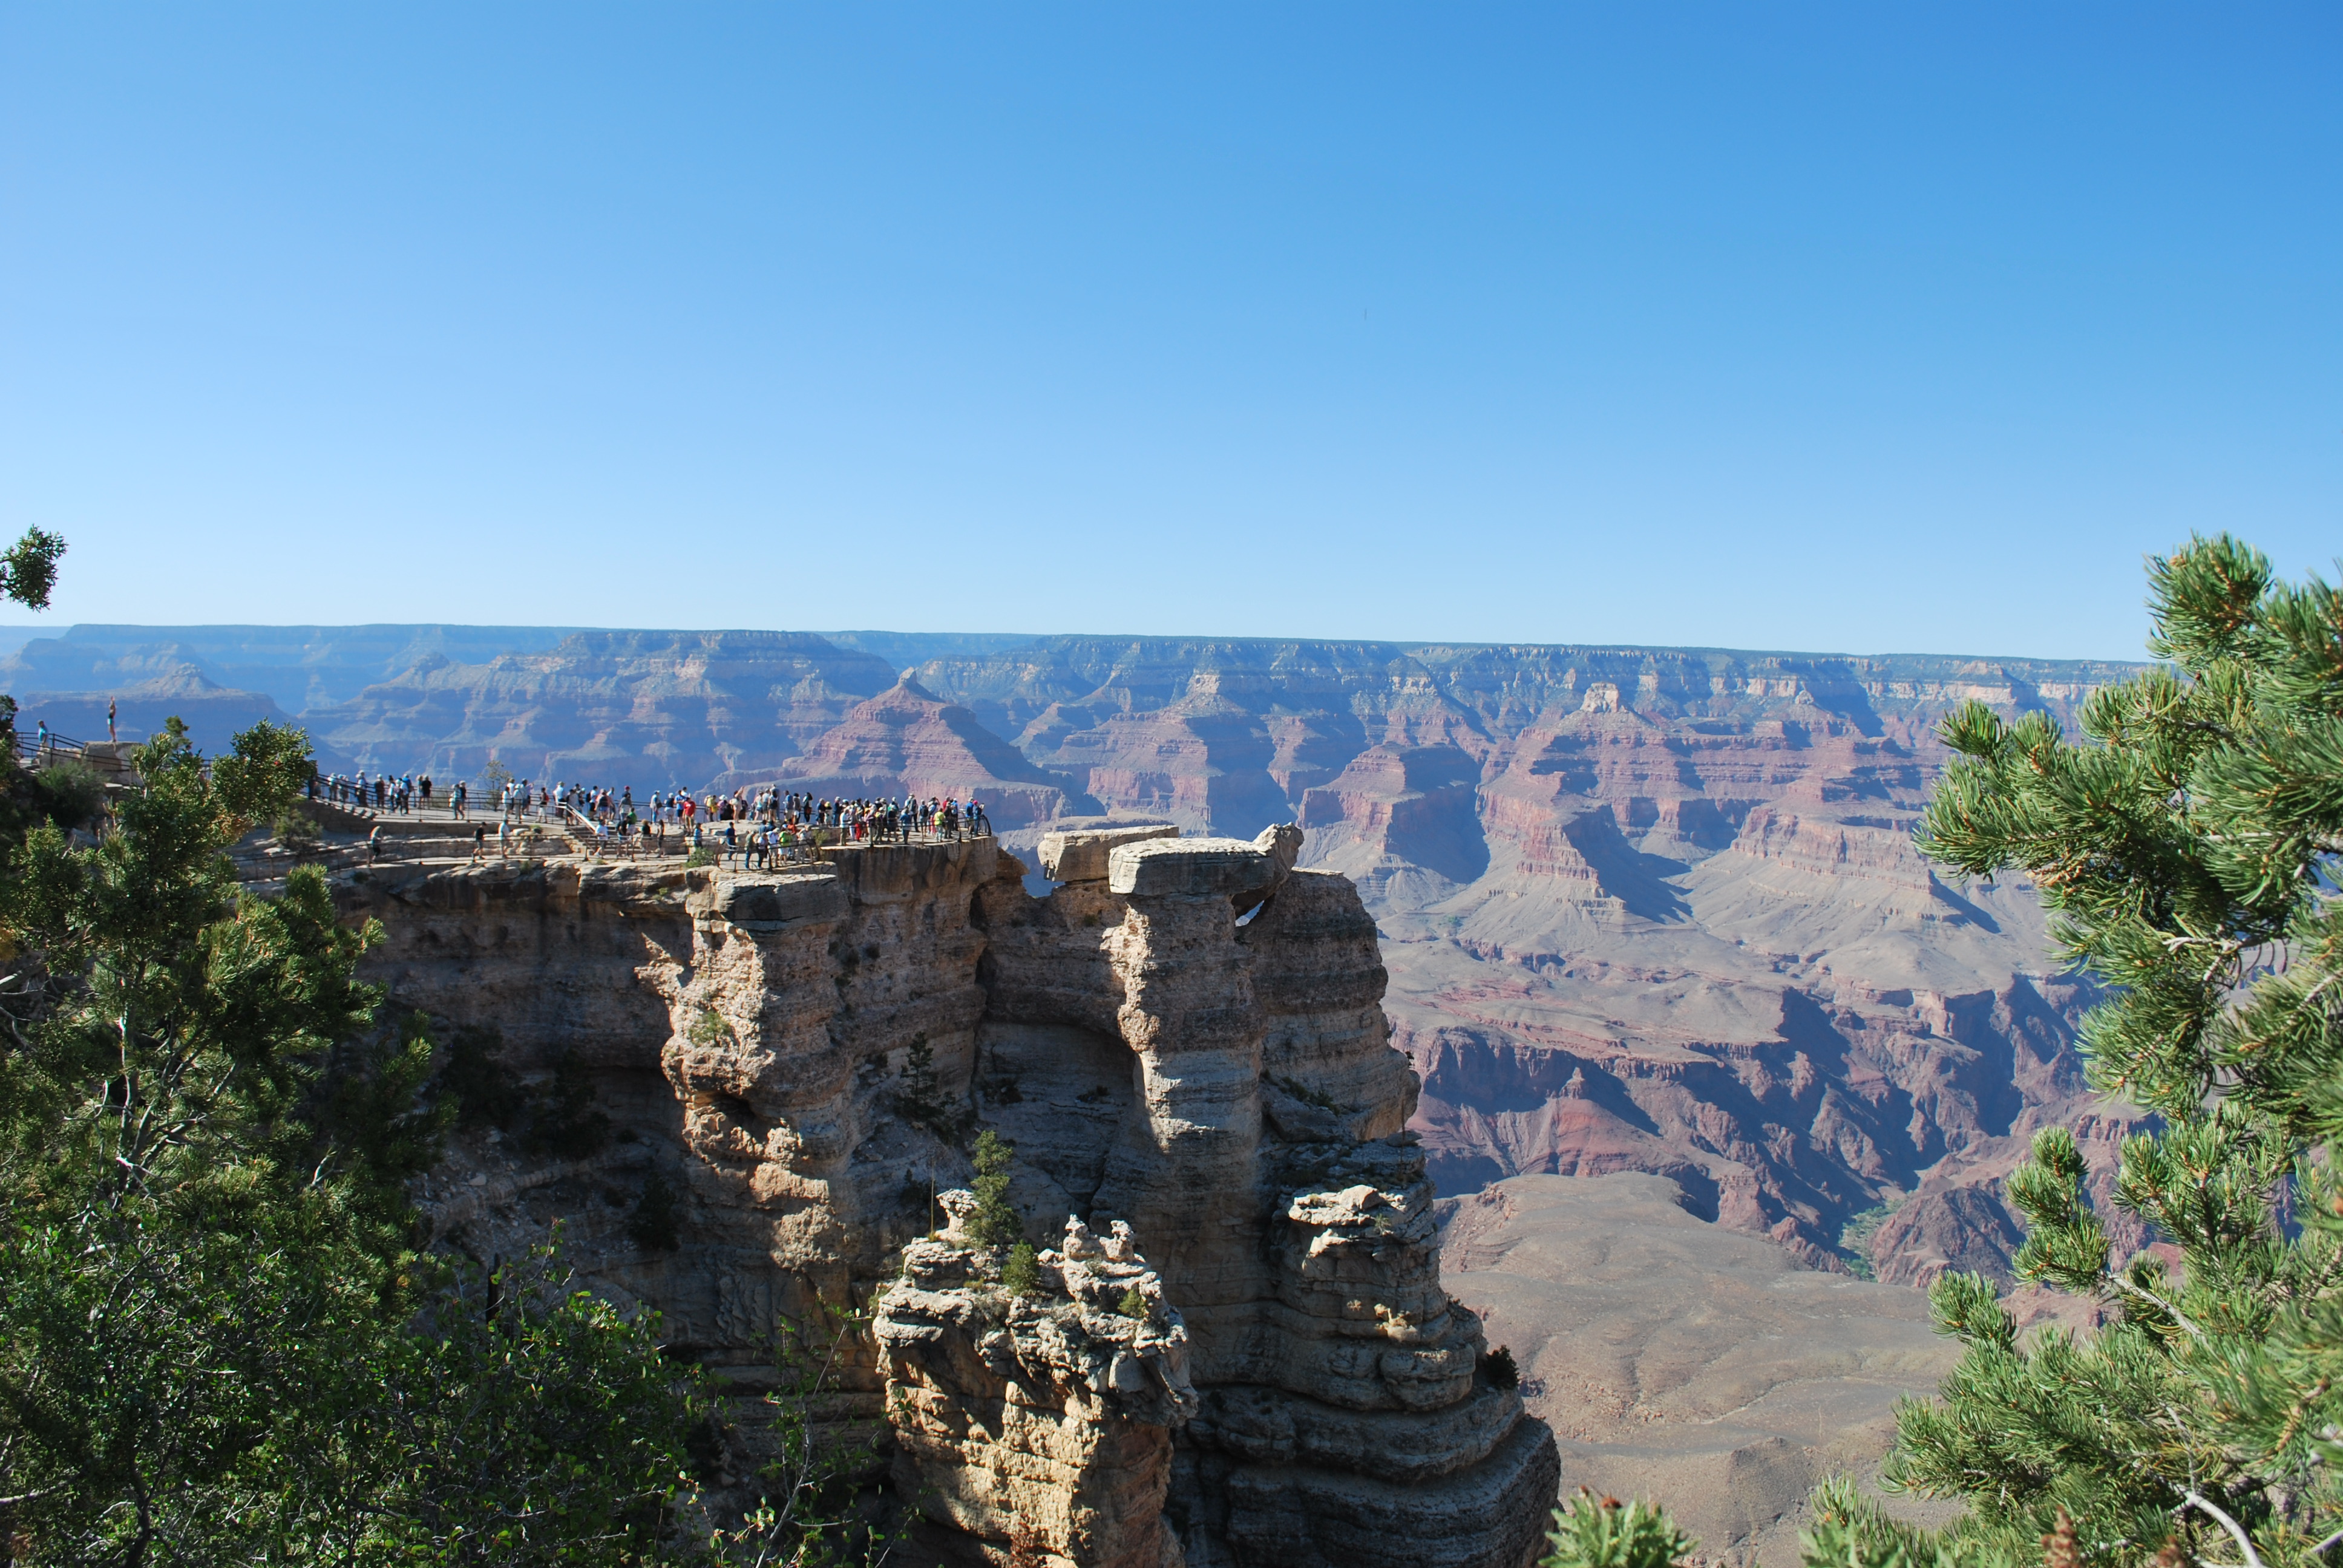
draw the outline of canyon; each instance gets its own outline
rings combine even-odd
[[[1324,1520],[1363,1510],[1358,1444],[1430,1445],[1406,1485],[1473,1489],[1542,1418],[1560,1433],[1568,1482],[1672,1476],[1718,1548],[1756,1558],[1781,1552],[1806,1478],[1875,1460],[1892,1393],[1927,1387],[1940,1370],[1911,1289],[1952,1268],[2007,1280],[2021,1231],[2002,1185],[2037,1128],[2075,1127],[2105,1201],[2117,1142],[2140,1118],[2087,1091],[2075,1040],[2090,990],[2057,969],[2030,888],[1941,878],[1909,839],[1944,753],[1935,726],[1965,700],[2075,723],[2090,693],[2138,666],[2006,658],[1219,639],[634,632],[314,628],[239,655],[234,628],[85,628],[23,646],[0,668],[32,723],[81,735],[108,692],[197,693],[213,727],[282,714],[308,728],[324,766],[473,775],[493,759],[520,775],[660,789],[776,784],[818,795],[976,797],[1001,831],[991,869],[830,869],[836,910],[788,877],[648,884],[622,867],[435,870],[410,892],[348,894],[416,955],[387,977],[441,1017],[502,1017],[528,1071],[552,1074],[570,1049],[631,1142],[571,1171],[480,1144],[441,1219],[509,1246],[558,1211],[575,1236],[623,1233],[624,1210],[591,1199],[660,1171],[693,1196],[689,1252],[595,1256],[597,1288],[659,1303],[711,1365],[754,1384],[754,1324],[850,1301],[880,1320],[853,1376],[873,1420],[890,1386],[927,1414],[894,1445],[903,1486],[954,1501],[932,1527],[980,1542],[1011,1515],[1088,1560],[1143,1560],[1177,1541],[1192,1563],[1337,1550]],[[1035,1303],[995,1302],[960,1250],[928,1241],[930,1193],[968,1173],[900,1101],[908,1043],[920,1034],[945,1077],[1021,1150],[1017,1197],[1049,1264]],[[1322,1361],[1278,1381],[1295,1344],[1342,1342],[1349,1306],[1372,1296],[1429,1344],[1511,1343],[1526,1373],[1506,1433],[1476,1449],[1494,1404],[1451,1379],[1353,1385]],[[1253,889],[1203,880],[1159,917],[1107,865],[1157,842],[1271,856],[1281,890],[1242,926]],[[1763,1291],[1779,1365],[1756,1377],[1727,1324],[1670,1337],[1671,1302]],[[508,981],[426,964],[559,928]],[[1146,1280],[1173,1308],[1140,1335],[1100,1303],[1120,1280]],[[1051,1476],[1061,1507],[996,1483],[1002,1440]],[[1295,1001],[1325,983],[1278,967],[1306,947],[1352,1021]],[[1308,1282],[1381,1247],[1340,1304]],[[1160,1502],[1099,1490],[1107,1473],[1160,1478]],[[1315,932],[1301,949],[1272,944],[1277,910]],[[875,1290],[880,1265],[902,1270],[894,1307]],[[1405,1392],[1439,1388],[1429,1424]]]
[[[1288,819],[1304,829],[1303,864],[1350,876],[1380,930],[1396,1039],[1424,1082],[1417,1121],[1435,1181],[1452,1195],[1518,1173],[1644,1171],[1676,1181],[1702,1217],[1771,1238],[1812,1264],[1920,1284],[1948,1267],[2006,1276],[2018,1235],[1999,1185],[2036,1127],[2075,1124],[2101,1170],[2133,1118],[2085,1091],[2072,1042],[2087,991],[2053,968],[2037,905],[2022,882],[1955,887],[1916,854],[1908,836],[1943,753],[1933,728],[1959,701],[2046,711],[2070,728],[2089,692],[2135,668],[2122,664],[1929,657],[1844,658],[1704,650],[1101,638],[1016,638],[440,628],[80,628],[21,647],[0,668],[33,723],[85,736],[109,689],[141,720],[177,702],[216,747],[232,724],[297,712],[327,767],[474,774],[493,758],[519,776],[706,789],[777,780],[817,796],[974,795],[1019,852],[1054,824],[1101,817],[1244,838]]]

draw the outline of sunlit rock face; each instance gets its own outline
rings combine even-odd
[[[1959,887],[1938,877],[1911,846],[1911,831],[1945,755],[1934,726],[1964,700],[2073,720],[2084,698],[2130,666],[1929,658],[1847,658],[1663,649],[1059,638],[983,657],[933,660],[918,673],[1045,765],[1081,780],[1109,812],[1154,813],[1200,833],[1244,835],[1289,810],[1307,833],[1301,863],[1351,878],[1378,927],[1391,985],[1384,1003],[1424,1086],[1414,1121],[1443,1191],[1460,1193],[1515,1173],[1644,1171],[1676,1180],[1698,1211],[1830,1270],[1868,1262],[1883,1278],[1921,1283],[1950,1265],[2006,1275],[2016,1229],[2000,1184],[2036,1128],[2057,1122],[2118,1133],[2133,1118],[2091,1102],[2073,1044],[2088,990],[2054,970],[2037,904],[2023,882]],[[1893,1215],[1845,1241],[1849,1221],[1893,1206]]]
[[[940,1556],[994,1562],[1019,1538],[1068,1564],[1451,1564],[1513,1568],[1531,1559],[1559,1476],[1552,1434],[1482,1372],[1482,1325],[1441,1289],[1431,1181],[1410,1119],[1418,1081],[1390,1040],[1374,926],[1346,878],[1297,868],[1300,830],[1274,825],[1249,840],[1131,836],[1057,869],[1094,872],[1033,897],[1022,864],[988,841],[833,850],[823,866],[758,875],[539,862],[432,870],[380,867],[343,879],[344,908],[386,928],[370,964],[398,1006],[499,1030],[517,1070],[590,1086],[608,1141],[564,1158],[505,1139],[467,1136],[423,1191],[442,1235],[485,1256],[527,1246],[559,1219],[569,1258],[599,1290],[659,1308],[673,1341],[748,1391],[767,1382],[776,1326],[820,1322],[828,1307],[875,1312],[875,1328],[840,1347],[846,1410],[890,1423],[897,1480]],[[1004,1298],[988,1253],[928,1236],[982,1127],[1018,1147],[1012,1197],[1043,1260],[1039,1295]],[[654,1183],[674,1196],[669,1233],[648,1235],[640,1216]]]

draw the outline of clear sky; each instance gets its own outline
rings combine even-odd
[[[366,620],[1170,632],[2132,657],[2140,649],[2141,554],[2229,527],[2301,573],[2343,552],[2343,6],[2318,4],[851,5],[65,5],[0,0],[0,530],[45,524],[72,541],[53,621]]]

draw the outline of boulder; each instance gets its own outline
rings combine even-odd
[[[1165,823],[1061,830],[1043,834],[1038,847],[1042,873],[1054,881],[1068,882],[1104,879],[1109,874],[1109,856],[1115,847],[1161,839],[1178,839],[1180,830],[1176,825]]]
[[[846,903],[838,878],[828,870],[765,876],[720,879],[716,886],[712,912],[731,924],[749,931],[776,931],[791,923],[810,920],[835,920],[844,914]]]
[[[1119,845],[1109,853],[1109,891],[1127,897],[1232,896],[1267,890],[1282,878],[1284,869],[1276,857],[1253,842],[1233,839],[1202,838],[1152,840]]]

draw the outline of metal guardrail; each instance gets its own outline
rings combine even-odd
[[[30,735],[18,730],[15,736],[16,754],[24,760],[34,761],[52,758],[79,759],[86,754],[87,743],[51,731],[37,731]]]

